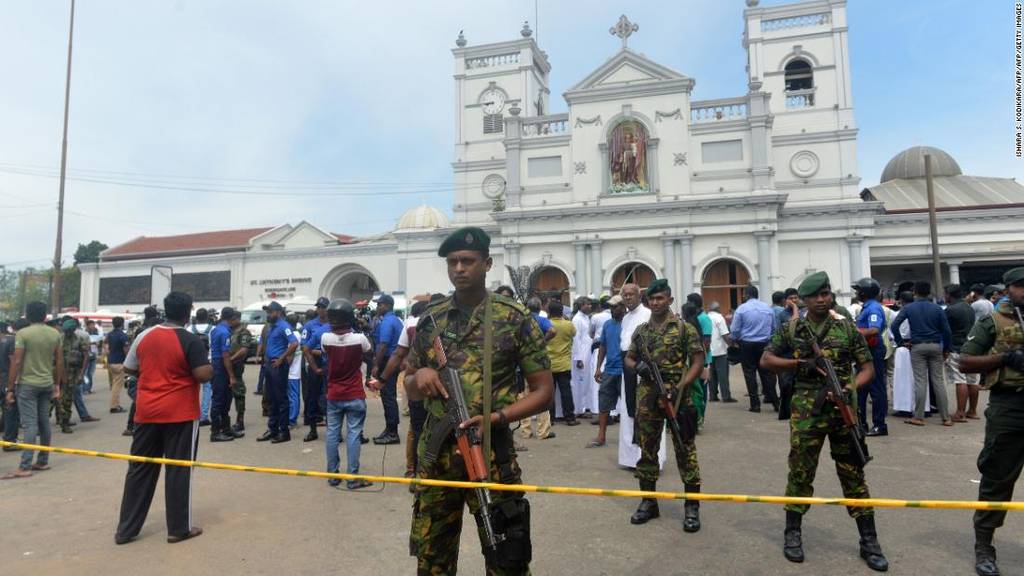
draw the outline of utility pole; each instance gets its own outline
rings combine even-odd
[[[925,154],[924,159],[929,218],[933,272],[934,298],[939,300],[944,294],[942,284],[937,227],[937,220],[931,161],[931,154]]]
[[[67,141],[72,55],[75,5],[75,0],[71,0],[65,92],[60,171],[57,227],[53,267],[54,271],[51,295],[51,307],[55,317],[59,314],[60,310],[62,241],[67,154]]]

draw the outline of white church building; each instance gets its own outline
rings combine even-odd
[[[572,296],[615,292],[627,280],[644,285],[656,277],[666,277],[679,295],[697,290],[729,311],[739,304],[739,290],[749,282],[759,287],[763,300],[820,269],[828,272],[842,297],[857,278],[874,274],[887,290],[901,280],[930,278],[930,251],[922,156],[933,155],[943,272],[949,280],[995,282],[1000,272],[1024,260],[1024,188],[1011,179],[964,176],[955,160],[940,150],[919,146],[896,154],[876,187],[862,188],[856,162],[857,126],[853,108],[845,0],[816,0],[766,7],[748,0],[741,33],[747,56],[747,84],[729,98],[695,99],[700,81],[651,60],[628,45],[638,26],[623,16],[610,30],[615,51],[563,94],[569,112],[548,115],[550,62],[526,25],[514,40],[474,45],[460,34],[454,50],[453,204],[449,215],[425,205],[406,212],[391,232],[364,239],[330,233],[310,223],[179,236],[138,238],[104,252],[98,264],[82,264],[81,308],[137,311],[156,299],[155,276],[170,276],[170,287],[191,291],[200,306],[244,306],[259,300],[297,295],[363,298],[378,290],[411,295],[450,290],[442,259],[435,256],[439,241],[457,225],[479,225],[492,235],[492,286],[509,281],[506,265],[531,268],[533,289]]]

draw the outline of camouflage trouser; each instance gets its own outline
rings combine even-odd
[[[236,382],[235,386],[231,386],[231,392],[233,396],[236,410],[236,415],[243,415],[245,411],[246,387],[243,377],[244,369],[244,362],[234,365],[234,373]]]
[[[61,386],[59,401],[51,403],[51,410],[55,410],[57,415],[56,418],[58,425],[64,425],[70,423],[72,416],[72,411],[75,387],[80,383],[72,384],[65,384]]]
[[[846,498],[870,498],[862,467],[855,463],[850,432],[844,428],[841,416],[833,404],[825,401],[819,416],[811,415],[818,394],[818,390],[795,389],[792,400],[792,407],[788,481],[785,496],[813,497],[813,484],[821,451],[825,438],[829,439],[831,456],[834,461],[843,493]],[[873,508],[849,507],[847,512],[854,518],[873,515]],[[787,505],[785,509],[803,514],[809,509],[809,505]],[[852,411],[857,409],[848,399]]]
[[[421,486],[417,486],[413,509],[413,516],[410,537],[410,554],[417,556],[417,575],[422,576],[448,576],[457,574],[459,547],[465,504],[469,506],[470,513],[474,515],[480,507],[475,491]],[[420,467],[416,477],[449,480],[466,480],[467,476],[462,458],[456,451],[453,444],[439,456],[437,463],[428,470],[422,465],[425,442],[421,440],[419,452]],[[529,570],[512,570],[487,566],[486,573],[490,576],[530,575]],[[510,464],[513,478],[506,478],[504,483],[521,484],[521,473],[513,453]],[[523,494],[508,492],[491,492],[492,499],[497,502],[513,498],[521,498]],[[501,482],[499,470],[492,460],[491,482]]]
[[[659,461],[658,454],[663,434],[667,421],[659,407],[650,416],[637,414],[636,429],[639,439],[638,444],[641,450],[641,456],[636,466],[635,476],[642,481],[656,482],[659,476]],[[697,414],[694,407],[681,406],[679,410],[680,427],[684,441],[681,445],[670,431],[680,477],[684,484],[693,485],[701,485],[700,472],[694,438]]]

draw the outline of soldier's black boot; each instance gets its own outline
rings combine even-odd
[[[232,441],[236,438],[230,432],[222,418],[220,416],[211,418],[211,433],[210,442],[225,442]]]
[[[996,551],[992,544],[994,530],[985,528],[975,528],[976,539],[975,548],[975,567],[976,573],[980,576],[999,576],[1000,572],[996,563]]]
[[[691,533],[699,531],[701,527],[700,516],[699,514],[700,502],[696,500],[686,500],[684,503],[684,513],[683,528],[685,532]],[[695,485],[687,484],[685,487],[685,492],[690,493],[700,493],[700,485]]]
[[[244,421],[244,417],[243,413],[238,413],[236,423],[233,427],[234,432],[244,432],[245,430]]]
[[[883,572],[888,571],[889,563],[883,554],[879,543],[878,543],[873,514],[857,517],[856,521],[860,535],[860,555],[871,569],[876,571]]]
[[[804,561],[804,553],[802,545],[802,514],[792,511],[786,510],[786,526],[784,534],[784,555],[790,562],[801,563]]]
[[[304,442],[309,442],[314,441],[318,439],[318,434],[316,428],[316,424],[310,424],[310,430],[306,436],[303,439]]]
[[[630,522],[635,525],[643,524],[652,519],[658,518],[660,514],[658,503],[655,499],[643,498],[638,508],[630,518]],[[640,481],[640,489],[644,491],[656,491],[656,482]]]

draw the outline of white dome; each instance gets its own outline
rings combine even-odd
[[[946,152],[940,149],[928,146],[915,146],[902,151],[892,158],[884,168],[881,178],[881,183],[897,179],[925,178],[924,158],[926,154],[932,156],[932,169],[934,177],[955,176],[962,174],[960,167],[954,159]]]
[[[439,209],[426,205],[421,205],[405,212],[399,219],[397,223],[396,231],[421,230],[441,228],[445,228],[449,226],[449,221],[447,216]]]

